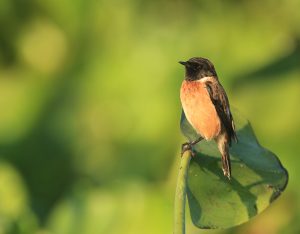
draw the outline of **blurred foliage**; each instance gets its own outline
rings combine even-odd
[[[183,77],[183,70],[176,62],[194,56],[208,57],[214,62],[221,80],[233,105],[238,107],[251,122],[261,143],[278,155],[290,173],[290,183],[286,193],[265,212],[246,224],[232,229],[212,233],[297,233],[300,229],[300,190],[297,182],[300,177],[299,165],[300,111],[298,105],[300,98],[299,40],[300,32],[300,0],[280,1],[200,1],[170,1],[114,0],[110,1],[56,0],[0,0],[0,119],[0,233],[172,233],[172,208],[180,145],[182,141],[178,124],[180,117],[179,87]],[[200,233],[189,225],[187,233]]]

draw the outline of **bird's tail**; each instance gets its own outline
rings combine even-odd
[[[222,134],[216,139],[220,153],[221,153],[222,164],[222,168],[223,170],[224,176],[228,177],[229,180],[231,177],[231,165],[229,151],[229,146],[227,134]]]
[[[225,176],[229,178],[227,179],[231,179],[231,167],[230,156],[228,152],[224,152],[224,154],[222,151],[222,167],[224,175]]]

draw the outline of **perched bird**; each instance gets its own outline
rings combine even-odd
[[[192,146],[194,145],[203,139],[208,140],[215,140],[222,157],[222,167],[224,175],[230,179],[231,175],[231,168],[229,150],[233,138],[237,143],[237,137],[235,131],[235,127],[228,99],[224,89],[220,83],[213,64],[207,59],[199,57],[194,57],[185,62],[180,61],[179,63],[185,66],[185,78],[181,85],[180,96],[183,110],[188,121],[195,130],[200,136],[197,140],[183,144],[183,152],[186,150],[192,150]]]

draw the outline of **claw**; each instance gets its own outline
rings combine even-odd
[[[204,138],[200,136],[199,138],[193,141],[184,143],[185,144],[182,144],[181,152],[181,156],[188,150],[192,151],[191,152],[191,156],[194,157],[195,157],[196,153],[193,149],[192,146],[195,145],[203,139]]]
[[[185,142],[187,143],[182,144],[181,151],[181,155],[182,157],[184,153],[189,150],[192,150],[192,147],[190,143],[189,142]]]
[[[189,142],[185,142],[187,143],[182,144],[181,153],[181,158],[185,152],[189,150],[191,152],[191,156],[194,157],[195,157],[196,153],[195,152],[192,148],[193,144]]]

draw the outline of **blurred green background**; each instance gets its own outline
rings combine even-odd
[[[299,145],[300,141],[300,0],[280,1],[236,1],[195,1],[89,0],[0,0],[0,234],[103,234],[154,234],[172,233],[173,203],[180,147],[184,140],[179,130],[180,113],[179,88],[184,75],[183,67],[176,62],[195,56],[207,57],[213,61],[233,106],[237,107],[251,122],[261,144],[275,152],[289,172],[290,180],[286,191],[269,209],[246,224],[227,230],[206,231],[195,229],[187,215],[187,234],[206,233],[300,233],[300,169]]]

